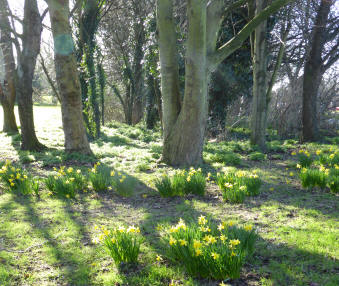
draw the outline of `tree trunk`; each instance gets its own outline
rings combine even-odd
[[[76,61],[74,53],[74,48],[69,21],[69,0],[47,0],[48,4],[54,41],[55,62],[56,76],[61,99],[62,120],[65,137],[65,148],[67,152],[78,152],[86,154],[92,154],[86,134],[82,113],[82,107],[80,87],[79,78],[76,65]]]
[[[267,21],[262,21],[257,27],[254,34],[253,77],[253,96],[251,120],[251,144],[258,145],[261,150],[266,150],[266,142],[265,138],[266,132],[267,115],[268,101],[266,96],[267,92],[267,43],[266,39],[267,35]],[[266,2],[262,0],[256,0],[256,16],[265,8]]]
[[[177,41],[173,16],[172,0],[157,0],[157,15],[158,37],[161,71],[161,88],[163,108],[162,107],[163,113],[164,141],[165,143],[178,117],[181,106],[181,101],[179,89],[179,71],[178,60]]]
[[[176,122],[173,126],[165,139],[164,144],[163,159],[168,163],[172,165],[194,165],[202,162],[202,153],[204,141],[204,135],[207,112],[207,96],[206,41],[206,1],[202,0],[189,0],[187,8],[188,18],[189,23],[188,34],[186,58],[186,70],[185,93],[182,109]]]
[[[16,97],[15,78],[15,63],[12,46],[11,38],[10,25],[7,13],[8,11],[8,4],[6,0],[0,0],[0,48],[2,52],[4,62],[5,78],[5,83],[2,87],[2,91],[0,93],[0,102],[2,105],[4,113],[4,120],[3,131],[9,133],[14,132],[18,132],[14,111],[14,105]]]
[[[38,140],[35,131],[33,111],[33,103],[32,99],[33,89],[32,84],[36,65],[37,57],[40,51],[40,45],[42,29],[42,24],[36,0],[25,0],[24,13],[22,51],[19,57],[17,73],[17,87],[18,105],[21,128],[21,150],[39,151],[45,148]]]
[[[318,91],[322,78],[322,53],[324,46],[326,33],[325,33],[328,17],[332,3],[332,1],[326,0],[322,0],[318,11],[315,24],[313,28],[313,35],[311,43],[311,49],[306,61],[304,69],[303,88],[303,97],[302,120],[302,140],[304,142],[317,140],[318,136],[317,107],[317,97]]]

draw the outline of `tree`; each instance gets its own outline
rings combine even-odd
[[[4,119],[3,132],[18,132],[14,111],[14,106],[16,98],[15,74],[16,72],[11,37],[11,27],[8,16],[9,16],[9,11],[8,4],[6,0],[0,0],[0,48],[2,52],[4,63],[5,81],[2,83],[0,83],[0,102],[3,108],[4,115]]]
[[[312,38],[310,42],[310,51],[306,59],[304,68],[303,87],[302,129],[302,141],[313,141],[318,139],[317,106],[317,97],[318,91],[324,72],[338,60],[339,56],[339,36],[338,18],[334,23],[334,26],[328,26],[330,10],[335,1],[329,0],[321,0],[318,10],[312,33]],[[337,43],[332,46],[330,50],[324,53],[325,44],[333,38],[337,38]]]
[[[103,80],[104,72],[102,68],[100,68],[100,61],[101,54],[97,42],[96,36],[102,15],[105,14],[105,0],[84,0],[82,6],[79,10],[78,24],[77,51],[76,50],[78,64],[80,68],[80,82],[82,94],[83,112],[88,134],[90,138],[98,138],[100,134],[101,117],[99,105],[99,91],[101,96],[102,107],[104,106],[103,99],[103,91],[105,83]],[[99,85],[100,91],[97,90]]]
[[[144,68],[143,63],[146,40],[145,35],[145,20],[153,10],[153,0],[130,0],[126,1],[118,0],[116,2],[117,8],[110,10],[104,18],[101,24],[101,31],[107,60],[110,67],[108,84],[112,89],[122,106],[126,124],[133,125],[139,123],[142,119],[144,115],[145,103],[144,80]]]
[[[176,31],[173,16],[172,0],[157,0],[157,17],[159,37],[159,46],[161,70],[161,85],[163,101],[164,143],[163,158],[166,163],[173,165],[193,165],[201,162],[208,105],[207,100],[207,86],[209,75],[221,62],[238,49],[259,24],[291,0],[277,0],[258,14],[237,34],[230,40],[219,48],[216,47],[222,17],[225,13],[223,9],[225,2],[221,0],[211,1],[201,0],[193,1],[187,0],[188,28],[186,49],[185,88],[183,101],[179,91],[179,83],[176,41]],[[226,13],[232,10],[245,4],[246,0],[241,0],[227,7]]]
[[[282,60],[285,48],[285,44],[290,28],[290,24],[285,27],[283,25],[282,37],[278,54],[277,55],[273,72],[271,77],[269,80],[268,64],[269,66],[268,51],[268,35],[269,29],[267,21],[263,21],[255,30],[251,40],[253,55],[253,97],[251,117],[251,144],[256,145],[264,152],[266,149],[266,131],[268,111],[273,86],[275,82]],[[253,14],[258,15],[267,5],[266,1],[258,0],[254,0],[252,5],[248,6],[250,7],[249,15]],[[251,11],[255,8],[255,12]]]
[[[86,134],[82,112],[82,107],[79,77],[77,70],[76,61],[74,51],[74,46],[69,21],[69,0],[47,0],[49,10],[54,42],[55,64],[57,82],[61,100],[61,106],[63,127],[65,136],[65,148],[67,152],[78,152],[86,154],[92,154]]]

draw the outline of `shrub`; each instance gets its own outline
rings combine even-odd
[[[252,196],[259,195],[260,189],[262,183],[260,179],[257,174],[251,174],[247,175],[246,173],[242,171],[235,172],[237,173],[231,172],[222,175],[218,174],[217,179],[217,184],[221,190],[223,195],[223,200],[233,203],[242,203],[244,200],[246,195]]]
[[[247,257],[252,255],[256,238],[256,234],[251,225],[244,228],[239,228],[231,224],[221,223],[218,227],[213,223],[209,223],[205,216],[200,216],[197,223],[193,223],[187,226],[181,218],[177,225],[171,227],[164,235],[164,241],[168,258],[173,262],[180,262],[185,268],[190,275],[197,277],[218,279],[219,280],[239,278],[241,269]]]
[[[171,178],[166,174],[160,179],[155,180],[155,185],[162,197],[178,196],[182,196],[186,194],[190,194],[190,193],[202,196],[204,195],[206,186],[206,179],[202,172],[200,168],[198,169],[190,168],[189,172],[185,170],[180,170],[176,172],[172,178]],[[210,174],[207,178],[209,179]]]
[[[300,174],[300,176],[302,185],[304,188],[308,188],[310,189],[317,186],[323,189],[326,187],[326,181],[327,183],[326,176],[326,169],[325,172],[318,169],[309,169],[303,168]]]
[[[100,162],[97,162],[92,169],[89,170],[89,174],[88,179],[92,186],[95,191],[103,191],[109,189],[112,183],[111,169],[103,164],[102,166]]]
[[[311,166],[313,162],[313,160],[310,155],[310,153],[306,150],[300,150],[298,154],[298,156],[299,164],[300,164],[302,168],[307,168]]]
[[[84,190],[87,186],[87,182],[86,178],[79,169],[75,171],[72,167],[66,168],[65,166],[61,166],[58,171],[55,167],[54,169],[57,173],[57,175],[52,175],[48,176],[45,180],[45,184],[51,195],[55,195],[64,197],[69,198],[74,198],[77,191]]]
[[[121,266],[122,263],[137,263],[138,257],[140,250],[140,246],[142,242],[142,239],[140,235],[140,229],[137,227],[131,226],[127,228],[121,226],[121,227],[110,230],[106,229],[105,227],[101,227],[99,236],[92,240],[96,243],[103,243],[109,254],[115,262],[117,266]]]
[[[7,187],[6,191],[13,193],[27,195],[34,193],[38,196],[39,186],[39,180],[35,179],[28,175],[26,171],[13,165],[8,159],[0,170],[0,179],[4,182]]]
[[[223,163],[227,165],[236,166],[240,164],[241,163],[241,159],[239,155],[235,153],[231,152],[218,152],[218,153],[211,155],[210,160],[219,163]]]
[[[253,152],[249,154],[249,159],[255,161],[264,161],[266,159],[266,155],[260,152]]]

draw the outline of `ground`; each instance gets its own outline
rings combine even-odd
[[[154,179],[165,173],[172,173],[173,169],[158,161],[161,151],[161,136],[159,132],[146,131],[139,127],[132,128],[114,122],[103,129],[104,134],[101,139],[91,143],[96,158],[64,154],[63,149],[63,136],[60,109],[56,107],[34,107],[37,136],[49,149],[42,153],[32,153],[19,151],[19,135],[7,136],[0,132],[0,161],[7,159],[18,162],[36,176],[43,177],[53,172],[53,168],[62,165],[73,166],[86,170],[99,160],[134,179],[133,196],[123,198],[112,191],[97,193],[83,193],[73,200],[49,197],[42,184],[41,198],[17,196],[5,192],[0,184],[0,285],[168,285],[172,281],[178,285],[219,285],[220,281],[212,281],[189,278],[181,266],[174,265],[165,259],[160,265],[154,260],[157,254],[163,255],[156,226],[176,222],[181,218],[188,220],[204,214],[218,221],[230,220],[240,223],[253,223],[259,235],[254,258],[247,262],[238,281],[227,281],[230,285],[339,285],[339,205],[338,196],[320,190],[306,191],[301,188],[291,151],[301,148],[296,143],[276,142],[281,148],[258,161],[250,160],[246,152],[247,140],[223,143],[210,142],[206,145],[204,156],[207,160],[202,167],[204,172],[223,172],[227,164],[213,162],[213,154],[219,149],[237,146],[244,146],[238,153],[242,163],[237,168],[257,171],[264,182],[259,196],[246,199],[243,204],[231,204],[223,202],[217,187],[213,182],[208,184],[208,191],[205,197],[190,196],[183,198],[161,198],[154,188]],[[119,272],[111,259],[101,247],[92,243],[95,225],[113,226],[119,223],[134,224],[140,227],[145,240],[142,246],[139,266],[131,271]],[[330,147],[326,144],[313,144],[302,147],[312,149]]]

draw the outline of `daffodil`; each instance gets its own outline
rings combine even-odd
[[[212,251],[211,255],[215,261],[216,260],[219,259],[220,255],[220,254],[213,252]]]
[[[198,223],[201,225],[205,225],[208,221],[205,217],[206,216],[201,215],[198,219]]]

